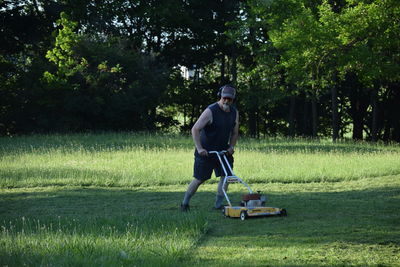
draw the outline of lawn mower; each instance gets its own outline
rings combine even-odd
[[[249,217],[263,216],[276,215],[283,216],[287,216],[287,213],[285,209],[274,207],[265,207],[266,197],[259,192],[254,193],[247,183],[246,183],[240,178],[234,174],[232,169],[226,156],[227,151],[209,151],[208,154],[216,154],[218,158],[225,175],[223,182],[222,189],[224,195],[229,205],[223,207],[222,210],[223,215],[227,217],[240,218],[242,221]],[[225,185],[230,183],[239,183],[244,185],[248,189],[249,193],[242,195],[242,200],[239,206],[233,206],[229,198],[225,189]],[[231,175],[228,175],[228,169],[229,171]]]

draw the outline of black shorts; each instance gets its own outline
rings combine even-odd
[[[216,177],[225,176],[225,174],[218,159],[217,155],[213,154],[208,155],[210,156],[204,156],[206,157],[200,156],[195,150],[194,165],[194,172],[193,176],[197,179],[203,181],[210,179],[213,171],[214,169],[215,175]],[[228,162],[229,162],[232,169],[233,169],[233,164],[234,160],[232,155],[227,156]],[[228,175],[228,176],[232,175],[223,158],[221,158],[223,162]]]

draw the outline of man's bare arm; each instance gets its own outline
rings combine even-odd
[[[208,124],[212,122],[212,114],[211,110],[207,108],[200,116],[194,125],[191,130],[192,135],[197,151],[201,156],[207,156],[208,154],[206,150],[202,147],[200,137],[200,131]]]

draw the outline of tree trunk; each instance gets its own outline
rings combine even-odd
[[[256,116],[256,138],[259,138],[260,136],[260,121],[259,110],[257,107]]]
[[[345,77],[345,81],[341,84],[344,95],[345,93],[349,98],[350,104],[350,108],[349,113],[351,117],[353,126],[352,132],[352,136],[353,140],[363,140],[364,120],[370,100],[366,91],[363,86],[358,80],[357,76],[353,73],[348,73]]]
[[[355,140],[362,140],[363,138],[364,117],[364,111],[362,101],[359,99],[353,99],[355,100],[351,101],[352,109],[353,129],[352,139]]]
[[[372,113],[372,120],[371,135],[371,139],[374,143],[375,142],[377,141],[378,129],[378,89],[376,88],[374,88],[371,93],[371,97]]]
[[[193,126],[197,118],[195,116],[195,107],[192,103],[191,108],[192,108],[191,110],[190,123],[190,127],[194,127]]]
[[[236,44],[233,44],[232,47],[232,57],[231,74],[232,80],[231,82],[233,86],[236,86],[237,80],[237,51]]]
[[[290,101],[289,118],[289,135],[290,137],[294,137],[295,135],[295,113],[296,101],[296,97],[294,96],[290,96]]]
[[[226,83],[225,76],[225,57],[224,53],[221,57],[221,70],[220,68],[221,76],[221,86],[225,84]]]
[[[315,138],[317,137],[317,102],[315,98],[313,96],[312,100],[311,105],[312,103],[312,137]]]
[[[311,101],[312,109],[312,137],[315,138],[317,137],[318,119],[317,110],[317,98],[315,88],[316,87],[312,86],[312,97]]]
[[[303,120],[302,131],[302,135],[303,137],[308,136],[310,136],[309,125],[309,103],[307,97],[308,96],[305,96],[303,106]]]
[[[251,137],[256,137],[257,131],[257,121],[256,112],[255,108],[251,108],[249,112],[249,121],[248,119],[249,127],[249,133]]]
[[[353,101],[351,101],[352,109],[353,128],[353,132],[352,137],[355,140],[362,140],[363,138],[364,118],[364,116],[366,108],[361,99],[357,98],[358,99],[353,99]]]
[[[337,87],[336,82],[331,88],[332,116],[332,131],[333,129],[332,135],[332,139],[335,143],[339,136],[339,121],[338,110]]]
[[[391,140],[395,141],[400,143],[400,122],[398,119],[394,124],[392,133],[391,138]]]
[[[389,85],[389,87],[392,93],[391,96],[392,101],[391,101],[389,105],[391,122],[391,128],[393,129],[391,133],[390,140],[398,142],[400,142],[400,116],[398,116],[398,105],[400,102],[400,89],[399,91],[400,86],[400,82],[394,82]]]

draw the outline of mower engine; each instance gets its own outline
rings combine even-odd
[[[262,195],[259,193],[254,193],[250,194],[246,194],[242,196],[242,200],[241,205],[243,207],[261,207],[265,206],[266,200],[266,196]]]

